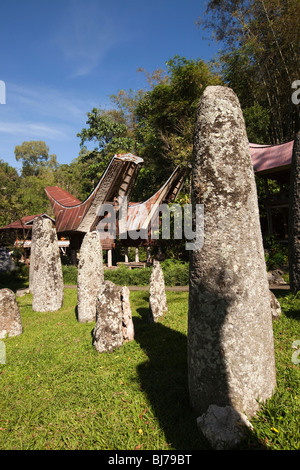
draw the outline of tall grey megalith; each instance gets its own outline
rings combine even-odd
[[[19,336],[23,331],[21,317],[19,309],[14,292],[7,288],[3,288],[5,289],[0,289],[0,340],[6,337]]]
[[[33,289],[34,269],[34,263],[35,251],[36,237],[34,234],[34,221],[33,223],[32,234],[30,250],[30,255],[29,274],[29,292],[32,293],[33,293]]]
[[[166,296],[165,287],[164,275],[159,261],[154,260],[150,279],[149,288],[149,312],[150,316],[149,318],[151,322],[157,322],[160,317],[166,312],[168,311],[167,300]]]
[[[34,253],[31,254],[31,277],[30,281],[31,285],[31,291],[33,296],[32,307],[33,311],[46,312],[55,311],[62,307],[63,301],[63,283],[62,268],[56,231],[50,219],[39,216],[34,219],[32,231],[32,245],[34,248]]]
[[[93,231],[91,232],[87,232],[83,240],[80,250],[79,257],[77,283],[78,301],[77,310],[78,321],[82,323],[95,321],[96,317],[96,308],[97,296],[103,285],[104,281],[103,260],[101,240],[97,231]]]
[[[188,330],[188,375],[191,406],[199,413],[205,413],[211,404],[221,407],[232,406],[236,411],[251,417],[258,411],[258,401],[264,401],[272,396],[276,383],[272,320],[270,297],[259,218],[256,185],[243,116],[237,96],[231,89],[219,86],[210,86],[205,89],[199,103],[195,128],[192,174],[192,204],[204,204],[204,247],[190,252],[190,276]]]

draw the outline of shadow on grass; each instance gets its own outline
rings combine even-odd
[[[287,310],[286,309],[285,314],[287,318],[292,318],[297,320],[300,321],[300,310],[298,309],[289,309],[291,310]]]
[[[19,273],[20,272],[16,270],[11,272],[0,273],[0,289],[7,288],[11,290],[15,293],[16,293],[16,291],[20,289],[27,288],[29,284],[28,278],[24,276],[23,278]]]
[[[149,361],[137,366],[142,388],[148,399],[166,437],[166,443],[176,450],[211,450],[211,446],[198,430],[196,421],[198,417],[190,406],[188,386],[187,343],[187,336],[164,326],[161,322],[149,323],[149,312],[147,308],[137,308],[137,312],[141,317],[134,317],[135,339],[148,356]],[[238,449],[245,450],[253,450],[266,449],[264,447],[250,430],[246,440],[239,445]]]
[[[165,434],[167,443],[177,450],[188,449],[209,449],[197,431],[196,418],[189,406],[187,374],[187,343],[186,336],[159,323],[148,323],[148,309],[138,307],[137,311],[142,318],[134,317],[135,339],[148,356],[149,361],[138,365],[137,368],[143,390],[146,394]]]
[[[286,317],[288,318],[292,318],[297,320],[300,321],[300,297],[299,292],[296,296],[291,296],[291,290],[272,289],[272,291],[276,297],[279,301],[279,302],[286,297],[291,297],[288,305],[285,306],[284,311]]]

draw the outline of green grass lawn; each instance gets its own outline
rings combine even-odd
[[[77,294],[75,289],[65,289],[64,305],[59,311],[51,313],[38,313],[31,310],[32,295],[18,298],[24,331],[21,336],[5,339],[6,363],[0,365],[0,449],[28,449],[151,450],[185,450],[210,449],[197,430],[196,417],[189,407],[186,360],[188,292],[167,292],[169,311],[157,324],[147,323],[148,305],[148,293],[144,291],[130,293],[135,332],[135,340],[110,353],[99,354],[93,347],[91,333],[94,325],[78,323],[76,317]],[[284,309],[281,319],[273,323],[274,327],[278,386],[275,394],[262,409],[256,418],[252,420],[254,431],[243,445],[244,449],[300,449],[299,420],[300,404],[299,365],[292,362],[292,342],[300,339],[299,309],[300,301],[289,294],[278,292],[278,297]]]

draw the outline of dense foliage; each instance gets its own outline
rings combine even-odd
[[[287,0],[279,2],[278,0],[208,0],[207,13],[201,21],[207,28],[212,30],[216,39],[222,41],[223,47],[221,56],[222,74],[227,84],[234,89],[240,100],[246,119],[251,126],[250,140],[255,139],[257,143],[263,138],[263,143],[279,143],[292,139],[300,127],[300,107],[295,105],[291,99],[293,82],[300,79],[300,39],[299,6],[299,0]],[[258,129],[251,128],[255,122],[251,117],[254,113],[257,117]]]

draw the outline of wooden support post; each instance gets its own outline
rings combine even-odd
[[[107,252],[107,261],[108,267],[112,267],[112,249],[108,249]]]
[[[135,262],[139,262],[139,249],[137,246],[135,249]]]

